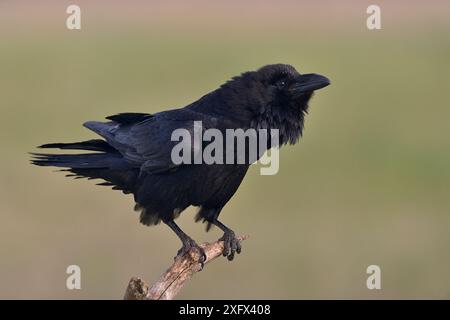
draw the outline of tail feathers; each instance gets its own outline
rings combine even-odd
[[[103,153],[81,154],[54,154],[32,153],[33,158],[31,162],[32,164],[40,166],[49,166],[73,168],[99,168],[122,169],[130,168],[127,163],[119,153]]]
[[[90,180],[95,179],[102,179],[106,181],[99,183],[96,185],[107,186],[112,186],[112,189],[117,190],[122,190],[126,194],[132,193],[139,175],[139,170],[137,169],[122,170],[106,169],[67,169],[62,171],[71,172],[65,176],[70,177],[74,177],[75,179],[86,178]]]
[[[125,193],[132,193],[139,174],[139,168],[132,167],[123,157],[119,152],[103,140],[99,139],[72,143],[58,143],[44,144],[39,148],[57,148],[67,150],[79,150],[98,151],[94,153],[76,154],[59,154],[31,153],[32,157],[31,163],[40,166],[50,166],[68,168],[59,171],[70,172],[66,176],[71,176],[77,179],[81,178],[94,179],[102,179],[106,181],[97,185],[113,186],[113,189],[121,190]]]
[[[69,143],[55,143],[45,144],[38,147],[41,148],[54,148],[74,150],[83,150],[98,151],[114,153],[118,151],[111,146],[105,141],[100,139],[94,139],[90,140],[81,142]]]

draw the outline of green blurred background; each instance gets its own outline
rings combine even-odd
[[[140,276],[151,283],[169,264],[181,244],[166,226],[150,227],[139,225],[132,198],[85,180],[71,180],[49,168],[31,167],[28,153],[41,143],[78,141],[95,137],[80,124],[124,111],[153,112],[186,105],[235,75],[271,63],[290,63],[303,72],[318,72],[331,78],[332,85],[317,93],[312,100],[304,137],[298,145],[281,149],[280,170],[276,176],[261,176],[254,165],[235,196],[222,212],[223,221],[240,233],[252,236],[243,245],[243,253],[231,264],[224,258],[209,265],[184,288],[179,298],[193,299],[236,298],[274,299],[347,298],[450,298],[450,168],[449,104],[450,4],[445,1],[320,1],[313,3],[298,1],[259,1],[219,3],[205,0],[188,2],[48,1],[1,1],[0,6],[0,141],[2,149],[0,176],[0,298],[122,298],[130,276]],[[222,234],[216,229],[206,235],[203,225],[192,222],[196,210],[188,209],[178,221],[183,228],[198,241],[213,241]],[[75,2],[82,9],[82,30],[70,31],[65,28],[66,7]],[[67,291],[65,270],[72,263],[82,267],[82,290]],[[382,30],[369,31],[366,27],[366,7],[375,2],[381,6]],[[366,289],[366,266],[378,264],[382,271],[382,290]]]

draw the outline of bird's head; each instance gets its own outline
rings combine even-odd
[[[308,103],[315,90],[323,88],[330,84],[329,78],[316,74],[300,74],[293,66],[285,64],[274,64],[264,66],[255,71],[246,72],[230,80],[213,94],[226,103],[218,107],[218,112],[239,121],[242,125],[257,129],[279,129],[281,144],[296,142],[302,134],[304,117],[308,110]]]
[[[302,134],[304,117],[308,110],[308,103],[314,91],[328,86],[331,82],[326,77],[316,74],[300,74],[293,66],[285,64],[274,64],[264,66],[255,71],[246,72],[229,80],[218,89],[208,94],[188,107],[189,108],[221,117],[224,123],[228,119],[227,123],[237,128],[272,129],[279,129],[280,144],[295,143]]]
[[[254,82],[255,87],[259,87],[265,100],[265,107],[281,109],[280,111],[290,112],[290,110],[298,110],[307,111],[309,99],[312,97],[314,91],[328,86],[330,83],[329,79],[321,75],[315,74],[300,74],[293,66],[284,64],[274,64],[272,65],[267,65],[250,74],[253,79],[248,82]]]

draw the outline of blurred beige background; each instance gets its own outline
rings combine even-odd
[[[241,255],[231,264],[224,258],[208,266],[185,287],[179,298],[205,299],[418,298],[450,298],[450,168],[449,104],[450,8],[448,1],[255,1],[219,3],[207,0],[183,2],[105,1],[1,1],[0,6],[0,91],[2,165],[0,171],[0,298],[120,299],[130,277],[136,274],[151,282],[167,267],[181,244],[166,226],[146,227],[139,225],[131,197],[84,180],[71,180],[49,168],[31,167],[28,152],[45,142],[68,142],[95,137],[80,125],[87,120],[100,120],[109,115],[124,111],[153,112],[186,105],[235,75],[271,63],[290,63],[303,72],[319,72],[331,78],[333,84],[313,97],[304,137],[298,145],[281,149],[280,172],[274,176],[260,176],[257,166],[251,169],[239,190],[220,216],[239,233],[249,234]],[[199,241],[213,241],[222,234],[216,229],[206,235],[203,225],[192,222],[196,210],[190,209],[178,220],[183,228]],[[70,31],[65,28],[66,7],[75,2],[82,9],[82,30]],[[366,6],[375,3],[382,7],[382,30],[370,31],[366,28]],[[82,267],[82,290],[67,291],[65,270],[70,263]],[[366,268],[373,263],[382,268],[382,291],[366,289]]]

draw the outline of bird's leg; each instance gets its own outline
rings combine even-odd
[[[173,220],[169,221],[165,222],[177,235],[181,241],[182,243],[182,248],[178,251],[177,256],[188,254],[189,252],[192,248],[196,249],[200,253],[200,257],[199,261],[201,264],[202,269],[206,259],[206,255],[204,250],[191,238],[184,232],[181,229]]]
[[[211,223],[215,225],[221,229],[224,233],[224,235],[218,240],[220,240],[224,241],[224,245],[223,256],[227,256],[228,260],[231,261],[234,259],[235,253],[240,253],[241,251],[241,246],[240,241],[232,230],[216,219],[211,222]]]

